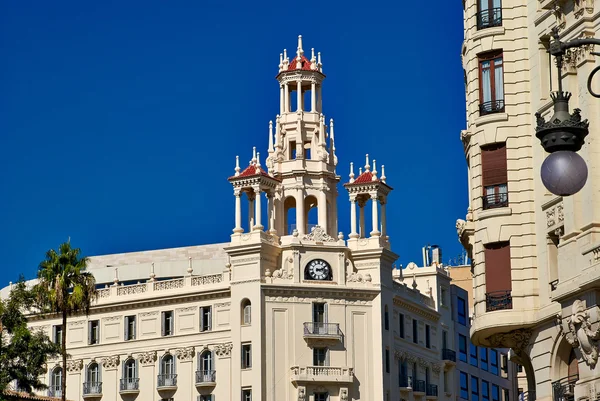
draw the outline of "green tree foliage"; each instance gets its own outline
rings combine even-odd
[[[31,310],[34,304],[34,298],[32,292],[27,289],[23,277],[13,286],[9,298],[0,301],[0,399],[13,380],[17,380],[20,389],[29,392],[36,390],[42,390],[46,388],[45,384],[37,378],[44,374],[47,360],[57,356],[60,349],[56,344],[52,343],[45,333],[41,330],[30,330],[27,325],[27,320],[24,313]]]
[[[82,257],[80,249],[71,247],[70,241],[60,244],[58,252],[52,249],[46,253],[46,258],[39,264],[38,275],[39,282],[34,288],[39,306],[45,311],[59,314],[62,318],[62,331],[61,348],[63,372],[67,362],[66,340],[67,332],[66,328],[68,316],[79,313],[89,314],[90,306],[96,295],[94,276],[86,271],[88,257]],[[63,374],[61,397],[63,401],[66,399],[66,381]]]

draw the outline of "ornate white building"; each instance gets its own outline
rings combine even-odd
[[[512,348],[511,357],[524,367],[528,382],[525,398],[543,400],[596,400],[600,398],[600,368],[598,364],[598,349],[600,337],[600,310],[598,306],[600,291],[600,99],[592,98],[587,88],[588,75],[598,65],[600,58],[594,56],[592,46],[568,50],[561,72],[564,89],[572,93],[569,107],[581,109],[581,115],[589,120],[590,132],[580,153],[587,163],[589,172],[587,183],[579,193],[569,197],[557,197],[548,192],[541,182],[540,167],[547,155],[535,135],[536,111],[547,119],[552,115],[551,90],[557,90],[557,68],[548,53],[552,30],[558,30],[562,41],[585,37],[600,37],[600,5],[592,0],[464,0],[464,37],[462,61],[465,72],[468,127],[460,133],[468,166],[469,202],[466,219],[457,221],[458,236],[472,258],[474,306],[471,334],[473,344]],[[592,83],[595,93],[600,91],[600,79]]]

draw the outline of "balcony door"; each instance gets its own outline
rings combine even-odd
[[[313,323],[314,327],[313,332],[316,334],[327,334],[328,310],[326,303],[313,303]]]
[[[483,29],[502,25],[502,9],[501,0],[478,0],[478,29]]]
[[[503,56],[501,51],[493,51],[479,56],[480,94],[480,115],[484,115],[492,113],[503,112],[505,108],[503,78]]]

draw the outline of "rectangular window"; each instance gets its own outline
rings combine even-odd
[[[399,335],[401,338],[405,338],[405,319],[404,314],[400,313],[399,316]]]
[[[507,354],[501,353],[501,360],[500,358],[501,366],[501,376],[504,378],[508,378],[508,358]]]
[[[53,328],[53,341],[55,344],[62,345],[62,325],[54,325]]]
[[[413,342],[418,344],[418,320],[414,319],[412,320]]]
[[[468,374],[464,372],[460,371],[460,398],[464,399],[465,400],[469,400],[468,383]]]
[[[169,336],[173,335],[174,331],[174,324],[173,311],[164,311],[166,312],[162,312],[162,336]]]
[[[126,342],[127,341],[134,340],[136,337],[136,317],[134,316],[126,316],[125,319],[125,334],[124,338]]]
[[[465,335],[459,334],[459,360],[463,362],[467,362],[467,340]]]
[[[481,347],[480,350],[481,366],[482,370],[487,371],[488,371],[488,352],[487,348],[485,348]]]
[[[386,349],[385,352],[385,363],[386,373],[390,373],[390,353],[389,349]]]
[[[457,297],[457,309],[458,323],[465,326],[467,325],[467,310],[466,303],[464,299],[460,297]]]
[[[94,344],[98,344],[100,340],[100,329],[99,322],[98,320],[88,321],[88,344],[92,345]]]
[[[248,369],[252,367],[252,357],[251,344],[247,343],[248,344],[242,344],[242,369]]]
[[[207,331],[211,331],[212,327],[212,311],[211,306],[203,306],[205,307],[200,307],[200,331],[202,332]]]
[[[427,325],[425,327],[425,332],[426,348],[431,348],[431,338],[430,327],[431,326]]]
[[[242,312],[243,313],[242,322],[243,325],[250,325],[251,323],[251,305],[248,301],[248,303],[244,304]]]
[[[318,393],[314,393],[314,400],[317,401],[329,401],[329,394],[327,393],[320,392]]]
[[[519,364],[518,366],[517,364],[517,370],[520,374],[521,373],[523,372],[523,366]]]
[[[491,368],[490,370],[492,374],[498,375],[498,353],[495,349],[490,349],[489,355]]]
[[[447,290],[445,287],[441,287],[440,290],[440,297],[439,302],[441,306],[446,306],[447,304]]]
[[[508,241],[496,243],[486,244],[484,248],[486,288],[486,311],[491,311],[507,309],[512,309],[512,300],[511,291],[512,287],[510,245]]]
[[[477,346],[471,343],[470,346],[470,363],[472,366],[476,366],[478,365],[478,361]]]
[[[329,353],[327,348],[314,348],[313,351],[313,366],[328,366],[329,364]]]
[[[505,143],[497,143],[481,147],[482,181],[483,191],[482,206],[484,210],[508,206],[507,177],[507,156]]]
[[[479,30],[492,27],[502,26],[502,8],[500,0],[478,0],[477,27],[478,31]]]
[[[471,376],[471,401],[479,401],[479,387],[478,378],[474,376]]]
[[[500,112],[504,112],[505,106],[504,98],[503,75],[503,57],[501,50],[479,55],[479,103],[480,116]]]
[[[482,401],[490,401],[489,396],[489,382],[482,380],[481,385]]]
[[[499,391],[499,386],[495,384],[492,384],[492,401],[500,401],[499,396],[500,398]]]
[[[313,303],[313,323],[327,323],[327,304],[325,303]]]
[[[252,390],[250,389],[242,389],[242,401],[252,401]]]
[[[502,389],[503,397],[503,401],[510,401],[509,390],[504,388]]]

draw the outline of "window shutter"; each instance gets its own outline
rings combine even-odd
[[[124,320],[124,339],[126,342],[129,338],[129,318],[127,315]]]
[[[330,351],[327,347],[325,350],[326,355],[325,358],[325,366],[330,366]]]
[[[132,324],[133,333],[131,335],[134,340],[136,337],[137,326],[137,322],[135,317],[133,317],[133,326]]]
[[[488,293],[499,291],[508,291],[512,289],[510,250],[510,246],[508,242],[504,242],[486,245],[484,253],[485,261],[486,291]]]
[[[92,322],[90,321],[88,321],[88,345],[92,344]]]
[[[208,323],[207,324],[208,330],[212,330],[212,309],[209,305],[208,309],[207,314]]]
[[[484,147],[481,148],[482,179],[484,187],[502,184],[507,184],[507,170],[506,147],[505,142]]]
[[[200,326],[199,328],[201,332],[205,330],[203,330],[204,326],[204,308],[202,307],[201,306],[199,310],[200,312]]]
[[[326,302],[324,305],[324,323],[328,323],[328,305]]]
[[[126,360],[123,360],[121,364],[122,366],[122,378],[125,379],[127,378],[126,371]]]
[[[166,318],[165,312],[161,312],[161,335],[164,336],[165,336],[166,332],[165,322]]]
[[[138,378],[139,376],[138,360],[136,358],[134,365],[134,378]]]
[[[173,311],[170,312],[170,317],[171,317],[169,321],[169,331],[170,335],[174,335],[174,327],[175,315]]]

